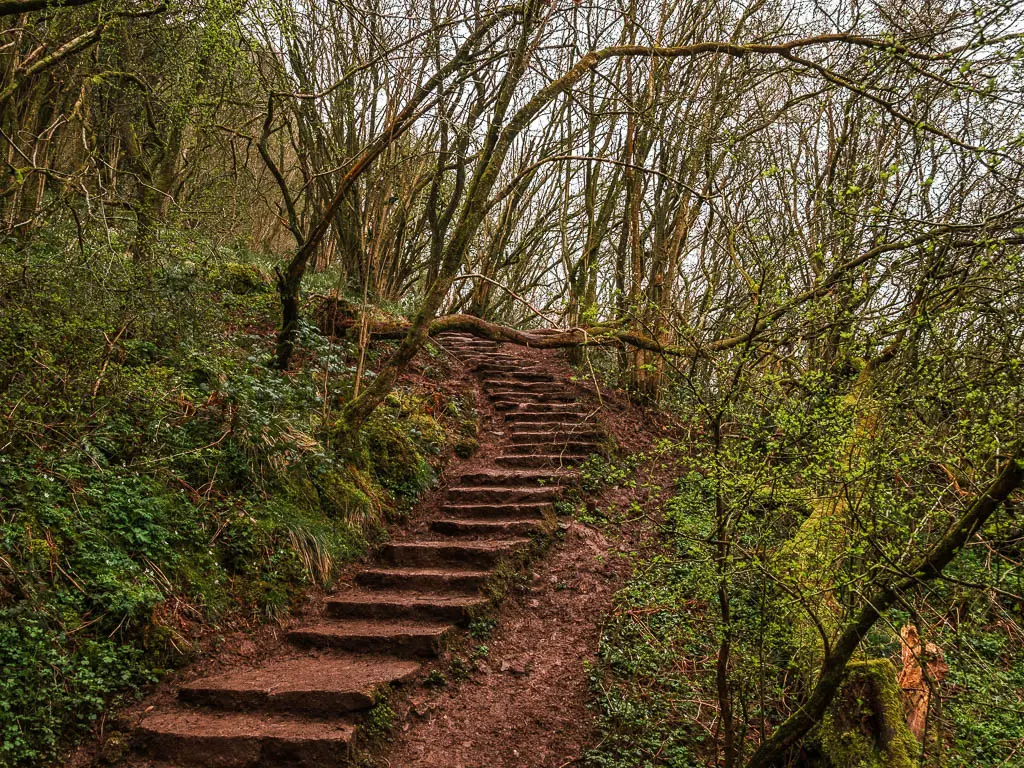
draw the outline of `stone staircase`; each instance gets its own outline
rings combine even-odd
[[[182,687],[172,707],[155,710],[142,721],[136,732],[137,753],[154,765],[238,768],[257,766],[345,766],[362,712],[373,706],[381,689],[416,679],[425,663],[439,654],[448,636],[489,606],[483,590],[497,567],[530,544],[530,535],[542,535],[552,517],[552,505],[576,478],[571,466],[597,450],[602,436],[583,405],[575,401],[567,381],[552,372],[541,357],[461,334],[447,334],[437,340],[474,370],[504,425],[498,425],[503,437],[494,458],[456,475],[446,493],[441,512],[425,529],[381,548],[374,563],[356,575],[353,585],[327,599],[321,622],[290,631],[280,659],[255,668],[198,680]]]

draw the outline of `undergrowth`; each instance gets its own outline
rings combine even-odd
[[[584,761],[595,768],[695,767],[718,764],[721,741],[716,665],[723,629],[718,602],[721,563],[716,561],[714,483],[709,476],[694,472],[680,476],[675,493],[663,505],[654,522],[654,548],[633,554],[633,575],[616,597],[614,610],[601,635],[598,662],[588,667],[599,736]],[[951,669],[933,713],[935,733],[916,756],[922,766],[1018,765],[1024,750],[1024,640],[1019,631],[1020,606],[993,591],[984,596],[961,585],[974,582],[988,566],[983,551],[969,550],[953,565],[951,581],[935,588],[918,606],[930,624],[942,626],[929,637],[942,648]],[[749,751],[764,723],[781,722],[780,702],[795,705],[802,693],[800,639],[787,617],[786,598],[764,575],[764,560],[735,558],[728,560],[732,649],[728,676],[735,716]],[[739,547],[768,556],[791,537],[791,523],[777,528],[779,520],[798,521],[808,515],[801,494],[780,488],[751,495],[750,512]],[[634,488],[643,481],[632,471],[653,457],[633,456],[614,464],[594,459],[584,467],[584,481],[594,490],[605,487]],[[889,659],[899,668],[901,649],[890,633],[877,632],[867,639],[858,659]],[[830,761],[820,743],[831,734],[816,730],[794,758],[799,765],[846,768]],[[582,521],[613,530],[630,511],[597,508],[577,512]],[[911,613],[900,609],[889,618],[896,627],[912,620]]]
[[[9,243],[0,247],[0,766],[52,764],[74,741],[95,728],[104,711],[193,656],[200,631],[282,618],[305,587],[329,584],[339,568],[382,535],[387,517],[401,513],[434,480],[433,467],[455,422],[426,390],[397,389],[368,425],[361,455],[340,455],[327,436],[337,409],[352,393],[357,355],[349,343],[330,341],[304,326],[296,370],[284,374],[270,367],[277,299],[267,271],[236,254],[183,243],[159,264],[141,266],[92,242],[70,250],[55,239],[25,249]],[[458,400],[447,407],[463,419]],[[380,352],[373,351],[367,376]]]

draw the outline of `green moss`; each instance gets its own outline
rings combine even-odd
[[[848,663],[846,678],[841,689],[819,727],[819,736],[824,753],[834,768],[916,768],[919,745],[907,727],[904,717],[896,669],[887,658]]]
[[[439,454],[448,436],[442,425],[428,413],[424,400],[406,392],[394,392],[387,398],[383,407],[378,409],[365,425],[360,435],[363,460],[376,481],[401,501],[410,502],[433,483],[434,474],[427,457]]]
[[[209,282],[218,289],[241,295],[273,292],[274,286],[271,277],[256,265],[237,262],[227,261],[218,264],[211,268],[207,275]]]
[[[369,458],[372,472],[379,483],[398,496],[414,496],[430,483],[430,467],[407,432],[396,421],[384,413],[369,420],[361,435],[363,445]]]
[[[375,693],[373,706],[365,714],[361,723],[361,734],[369,743],[380,743],[389,737],[395,725],[397,717],[393,702],[394,692],[390,686],[384,684]]]
[[[465,438],[456,443],[453,449],[456,456],[463,459],[467,459],[473,456],[479,448],[479,444],[475,439],[469,438]]]
[[[318,494],[320,507],[332,518],[369,527],[377,527],[382,519],[382,502],[379,489],[374,484],[371,478],[353,466],[342,468],[335,468],[318,476],[315,481]]]
[[[809,503],[811,513],[799,528],[794,536],[781,547],[773,565],[780,580],[796,592],[815,596],[812,603],[817,624],[802,605],[794,604],[787,610],[788,620],[792,628],[796,650],[794,665],[799,672],[809,676],[820,664],[823,652],[822,639],[819,626],[832,635],[839,625],[841,609],[834,600],[832,589],[841,560],[837,554],[845,550],[848,538],[844,524],[845,510],[838,501],[828,499],[824,501],[814,500]]]

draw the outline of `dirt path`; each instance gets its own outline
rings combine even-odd
[[[489,653],[469,679],[438,691],[413,694],[403,728],[383,755],[382,764],[406,768],[555,768],[573,764],[592,742],[585,661],[595,659],[600,631],[599,620],[610,611],[612,595],[629,568],[612,556],[613,547],[598,531],[572,522],[552,552],[534,567],[528,588],[503,602],[494,634],[485,640]]]

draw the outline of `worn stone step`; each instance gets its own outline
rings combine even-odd
[[[477,359],[482,362],[486,362],[515,365],[523,365],[522,360],[517,356],[501,349],[496,348],[488,350],[481,349],[465,350],[466,357]]]
[[[545,367],[524,362],[511,355],[495,353],[476,355],[471,365],[479,374],[486,374],[489,368],[494,371],[518,371],[551,373]]]
[[[591,441],[567,440],[554,440],[545,442],[523,443],[516,443],[508,447],[507,452],[520,455],[545,454],[573,455],[586,457],[596,452],[598,448],[598,443]]]
[[[532,395],[528,394],[521,397],[512,397],[506,394],[499,397],[491,397],[491,401],[494,409],[505,413],[518,411],[526,407],[534,406],[542,407],[568,401],[561,396],[555,395]],[[581,419],[584,414],[578,414]]]
[[[562,410],[555,407],[559,403],[531,403],[512,409],[503,415],[507,424],[512,427],[522,424],[530,424],[561,423],[579,426],[596,423],[591,414],[582,410]]]
[[[554,389],[543,392],[539,391],[501,390],[491,389],[486,394],[494,401],[505,401],[523,406],[534,405],[544,405],[562,403],[571,403],[574,399],[573,394],[562,390]]]
[[[182,707],[151,715],[144,719],[137,730],[137,738],[140,748],[154,758],[171,762],[178,766],[199,766],[203,768],[252,768],[277,765],[300,766],[304,768],[332,768],[347,765],[349,746],[355,730],[353,723],[337,719],[313,719],[292,715],[194,710]]]
[[[487,570],[470,570],[392,567],[394,568],[373,568],[362,571],[356,577],[356,583],[360,585],[396,589],[430,590],[439,589],[466,592],[476,591],[482,588],[492,573]]]
[[[522,407],[517,412],[523,414],[538,414],[557,413],[569,415],[574,414],[585,415],[591,413],[591,409],[577,402],[548,402],[546,403],[524,403]]]
[[[485,377],[510,378],[518,380],[549,381],[553,379],[552,374],[541,366],[523,366],[513,361],[500,361],[481,359],[473,367],[478,374]]]
[[[552,502],[561,497],[562,488],[557,486],[530,488],[500,487],[490,486],[468,486],[448,489],[447,498],[451,503],[460,505],[476,503],[481,504],[492,504]]]
[[[484,388],[489,391],[498,391],[505,390],[521,392],[547,393],[564,391],[564,384],[554,381],[522,380],[512,376],[494,377],[487,376],[483,380]]]
[[[234,711],[266,711],[329,715],[367,709],[375,703],[377,692],[382,686],[407,682],[415,676],[422,666],[418,662],[365,655],[312,658],[308,657],[269,663],[255,669],[227,673],[191,682],[179,688],[179,699],[189,704]]]
[[[449,622],[382,620],[371,621],[352,619],[326,622],[290,631],[287,636],[289,641],[302,647],[327,648],[352,652],[383,653],[406,657],[429,657],[436,656],[455,627]]]
[[[494,462],[500,466],[523,468],[564,467],[573,466],[583,460],[587,456],[579,454],[574,455],[566,454],[542,454],[526,455],[506,454],[496,458]]]
[[[583,412],[568,412],[557,410],[535,410],[531,411],[517,410],[511,410],[503,416],[512,429],[519,425],[537,425],[556,424],[564,426],[578,426],[586,423],[587,414]]]
[[[488,600],[482,596],[458,595],[442,591],[381,590],[366,588],[354,588],[329,599],[325,603],[325,614],[333,618],[386,619],[445,621],[460,623],[466,621],[474,611],[483,610]]]
[[[578,474],[573,471],[484,469],[464,472],[455,479],[454,484],[458,486],[477,485],[519,487],[536,487],[573,484]]]
[[[596,419],[588,415],[551,413],[531,414],[512,413],[506,415],[506,426],[510,433],[537,431],[579,432],[588,430],[603,434]]]
[[[446,518],[475,519],[515,520],[540,521],[544,519],[544,513],[552,507],[551,503],[540,503],[536,504],[471,504],[461,505],[449,504],[444,506],[442,511]]]
[[[442,341],[451,341],[455,342],[464,341],[476,341],[479,337],[469,332],[453,330],[449,330],[439,333],[433,337],[435,340]]]
[[[514,409],[524,404],[536,404],[542,402],[546,402],[547,395],[540,395],[525,392],[521,393],[504,391],[499,393],[489,392],[487,394],[497,408],[500,404],[506,410]]]
[[[482,518],[443,518],[430,522],[431,529],[439,533],[456,536],[482,535],[525,536],[540,530],[543,524],[543,520],[525,520]]]
[[[527,544],[527,540],[511,538],[493,541],[473,543],[417,542],[404,542],[385,545],[380,552],[380,561],[392,565],[410,567],[458,566],[463,568],[488,569],[493,567],[517,548]]]
[[[514,371],[495,373],[486,373],[482,376],[484,384],[488,386],[506,386],[513,388],[525,385],[537,385],[544,386],[561,385],[552,374],[539,370],[528,370],[518,369]]]
[[[598,444],[604,437],[599,431],[592,429],[575,429],[570,428],[555,430],[525,430],[519,429],[510,431],[509,438],[512,443],[526,444],[531,443],[559,443],[576,442],[580,444]]]

